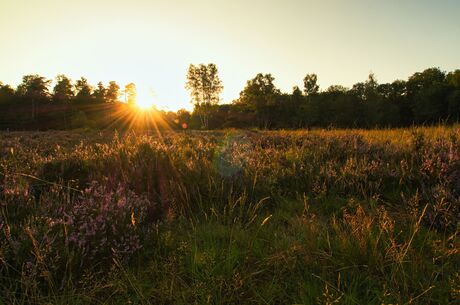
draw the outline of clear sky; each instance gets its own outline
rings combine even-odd
[[[460,0],[316,0],[170,0],[166,1],[146,0],[113,1],[105,0],[0,0],[0,81],[15,86],[20,83],[23,75],[36,73],[53,79],[57,74],[66,74],[74,80],[84,75],[93,84],[115,80],[122,86],[130,82],[136,83],[140,98],[153,98],[158,106],[176,110],[183,107],[190,108],[188,92],[184,89],[186,71],[189,64],[214,63],[218,66],[224,89],[222,96],[223,102],[229,102],[238,97],[247,80],[259,73],[272,73],[279,88],[287,93],[295,85],[301,86],[305,73],[317,73],[320,86],[324,89],[332,84],[351,85],[366,78],[370,71],[374,72],[379,82],[387,82],[396,79],[405,79],[413,73],[433,66],[449,71],[460,68]]]

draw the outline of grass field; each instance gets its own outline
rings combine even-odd
[[[85,131],[63,132],[0,132],[0,304],[460,304],[460,129],[455,126],[395,130],[227,131],[148,134]]]

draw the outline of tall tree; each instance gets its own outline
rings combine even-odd
[[[448,73],[446,77],[446,80],[449,86],[451,86],[456,89],[460,89],[460,69],[458,69],[454,71]]]
[[[223,86],[218,74],[218,70],[216,65],[212,63],[208,64],[200,64],[197,66],[190,64],[187,75],[187,80],[185,88],[190,91],[190,93],[194,107],[198,114],[203,128],[208,128],[210,115],[214,106],[218,104],[220,100],[220,94],[223,90]]]
[[[286,118],[290,123],[290,127],[295,127],[297,128],[303,125],[303,119],[301,114],[301,110],[304,103],[305,98],[302,94],[301,90],[298,86],[294,86],[293,89],[292,93],[289,97],[289,107],[286,107],[290,110]]]
[[[92,88],[88,83],[87,79],[83,77],[80,78],[80,79],[76,81],[75,87],[76,91],[76,95],[75,98],[77,102],[82,103],[86,103],[91,102],[92,96]]]
[[[179,109],[177,112],[177,120],[175,123],[181,128],[186,129],[190,125],[191,115],[186,109]]]
[[[110,81],[106,93],[106,101],[109,103],[113,103],[118,102],[119,97],[120,93],[120,88],[118,84],[114,81]]]
[[[446,77],[446,81],[449,88],[449,94],[447,99],[448,101],[448,112],[451,117],[451,121],[458,121],[460,118],[460,70],[456,70],[448,73]]]
[[[429,68],[422,72],[418,72],[412,75],[407,82],[407,95],[410,100],[411,106],[414,116],[414,121],[417,123],[432,123],[448,117],[448,99],[449,87],[446,82],[446,74],[438,68]]]
[[[105,101],[107,90],[104,86],[102,82],[98,82],[96,89],[93,92],[93,96],[95,100],[96,103],[104,103]]]
[[[281,95],[280,90],[276,88],[273,82],[275,78],[270,74],[264,74],[258,73],[256,77],[248,81],[247,82],[246,86],[240,94],[238,102],[245,105],[251,109],[254,110],[257,116],[260,129],[261,128],[270,128],[273,123],[274,115],[276,115],[273,110],[274,110],[277,102],[277,98]]]
[[[317,85],[317,75],[313,73],[314,74],[307,74],[304,78],[303,83],[304,81],[304,94],[307,96],[318,93],[319,89],[319,85]]]
[[[73,86],[70,79],[64,75],[61,74],[56,77],[56,84],[53,89],[53,96],[52,98],[55,103],[59,103],[65,105],[59,111],[61,116],[64,128],[67,129],[69,124],[68,123],[68,118],[71,111],[69,111],[70,103],[74,97]]]
[[[27,100],[29,100],[31,105],[31,116],[33,120],[35,120],[37,103],[40,101],[49,101],[49,86],[52,80],[48,80],[44,77],[35,74],[33,75],[25,75],[21,84],[18,86],[17,90],[18,94]]]
[[[71,101],[74,96],[73,87],[73,86],[70,79],[64,75],[61,74],[56,77],[56,84],[53,89],[53,101],[61,103],[67,103]]]
[[[7,104],[12,102],[14,98],[14,89],[9,86],[10,85],[4,85],[1,81],[0,83],[0,104]]]

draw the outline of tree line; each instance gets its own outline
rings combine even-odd
[[[324,90],[320,90],[316,73],[306,74],[303,80],[303,89],[295,85],[290,93],[284,93],[276,87],[273,75],[260,73],[247,82],[239,97],[230,104],[217,105],[215,96],[211,99],[205,97],[211,94],[200,94],[191,90],[195,106],[194,111],[203,114],[202,108],[206,109],[204,115],[208,116],[206,128],[237,127],[235,128],[256,127],[265,129],[286,128],[335,127],[340,128],[369,128],[400,127],[411,125],[446,123],[458,122],[460,115],[460,69],[446,73],[438,68],[429,68],[423,71],[415,73],[406,80],[396,80],[390,83],[379,84],[372,72],[365,81],[356,83],[350,89],[340,85],[333,85]],[[188,73],[201,75],[201,78],[196,76],[187,79],[204,79],[203,83],[213,83],[206,78],[217,78],[217,73],[207,74],[192,65]],[[213,81],[221,86],[213,86],[215,95],[219,94],[222,89],[220,81]],[[194,87],[187,83],[187,88]],[[211,85],[208,90],[213,91]],[[200,88],[199,84],[194,90]]]
[[[206,129],[231,128],[261,128],[265,129],[327,127],[350,128],[399,127],[416,124],[456,123],[460,116],[460,70],[445,72],[436,67],[412,74],[407,80],[396,80],[390,83],[379,84],[372,73],[365,81],[356,83],[350,89],[340,85],[330,86],[324,90],[319,89],[317,74],[306,74],[303,80],[303,88],[293,87],[292,92],[286,93],[275,87],[273,75],[260,73],[246,83],[238,98],[229,104],[220,104],[220,97],[223,87],[216,64],[189,65],[186,87],[189,91],[194,108],[191,113],[183,109],[176,112],[151,110],[155,112],[155,120],[143,119],[136,123],[137,127],[146,128],[156,127]],[[15,88],[0,82],[0,129],[16,129],[20,130],[41,129],[68,129],[84,127],[95,128],[133,128],[132,119],[137,116],[132,108],[136,101],[136,88],[134,83],[127,84],[123,90],[114,80],[105,85],[100,82],[94,87],[83,77],[74,82],[64,75],[58,75],[51,89],[52,81],[40,75],[27,75],[22,78],[22,83]]]
[[[123,90],[115,81],[111,81],[105,86],[101,81],[95,86],[88,83],[87,79],[83,77],[73,82],[66,75],[58,75],[55,79],[55,85],[51,88],[52,80],[36,74],[23,76],[22,83],[15,88],[0,82],[0,129],[25,130],[35,129],[40,130],[52,129],[97,128],[122,128],[130,123],[125,119],[129,116],[129,109],[136,101],[136,87],[134,83],[127,84]]]

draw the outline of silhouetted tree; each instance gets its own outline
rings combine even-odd
[[[218,70],[215,64],[210,63],[209,65],[201,64],[197,66],[190,64],[187,75],[187,80],[185,88],[190,91],[191,98],[194,105],[194,112],[196,111],[200,118],[203,128],[207,128],[209,124],[209,117],[215,105],[217,105],[220,100],[220,94],[223,90],[223,86],[218,74]]]
[[[318,93],[319,89],[319,87],[317,84],[317,75],[315,74],[307,74],[304,78],[303,82],[304,84],[304,94],[307,96]]]
[[[397,91],[399,90],[397,86],[398,82],[392,84],[388,83],[378,85],[376,90],[379,96],[379,100],[382,101],[382,105],[383,109],[381,109],[382,113],[380,120],[379,125],[388,127],[391,126],[397,126],[401,124],[401,108],[403,96],[403,91]],[[401,90],[405,89],[403,84],[403,86]]]
[[[304,123],[304,119],[302,115],[301,108],[305,102],[305,98],[302,94],[302,92],[298,86],[294,86],[292,93],[289,97],[289,106],[287,112],[286,119],[288,123],[286,127],[292,127],[297,128],[302,127]]]
[[[92,88],[88,83],[86,78],[82,77],[80,79],[76,81],[75,88],[76,91],[75,100],[78,103],[88,103],[92,101]]]
[[[1,81],[0,84],[0,104],[9,104],[13,102],[15,96],[15,92],[13,88],[12,88],[8,85],[4,85]]]
[[[414,117],[414,121],[417,123],[431,123],[436,122],[442,119],[446,119],[448,115],[448,103],[447,99],[448,93],[448,87],[445,81],[446,77],[445,73],[438,68],[430,68],[421,72],[417,72],[410,77],[407,83],[407,93],[410,100],[412,110]]]
[[[378,92],[378,83],[376,78],[374,74],[370,73],[367,80],[364,83],[364,91],[362,97],[361,97],[363,105],[362,104],[363,115],[362,120],[365,127],[377,127],[385,115],[386,110],[383,102],[383,98]]]
[[[451,117],[451,121],[458,121],[460,118],[460,70],[456,70],[448,73],[446,77],[446,81],[449,91],[447,99],[448,105],[448,112]]]
[[[53,89],[53,94],[52,99],[54,103],[61,104],[63,108],[57,109],[55,110],[59,115],[62,119],[63,124],[65,129],[67,129],[69,125],[68,118],[70,114],[70,103],[74,97],[73,86],[70,79],[64,75],[61,74],[56,77],[56,84]]]
[[[107,91],[102,82],[98,82],[97,86],[93,92],[93,96],[95,100],[96,103],[104,103],[106,98],[106,95]]]
[[[69,103],[72,99],[74,97],[73,86],[70,79],[64,75],[61,74],[56,77],[56,84],[53,89],[53,101],[59,103]]]
[[[325,91],[318,95],[312,102],[313,117],[315,118],[314,125],[317,125],[325,127],[357,127],[360,123],[360,113],[362,108],[362,104],[358,98],[351,91],[344,87],[339,85],[332,85]]]
[[[179,128],[185,129],[189,128],[190,123],[191,119],[191,115],[190,112],[185,109],[181,109],[177,111],[177,120],[176,124],[180,127]],[[183,125],[184,124],[186,125]]]
[[[280,94],[279,88],[278,90],[273,83],[274,79],[271,74],[264,74],[258,73],[255,78],[247,82],[246,86],[240,94],[240,97],[238,103],[245,105],[250,109],[254,110],[257,116],[260,129],[261,128],[270,128],[273,123],[274,110],[276,105],[277,99]]]
[[[460,69],[458,69],[454,71],[448,73],[446,77],[446,81],[448,85],[455,89],[460,89]]]
[[[52,80],[48,80],[44,77],[34,74],[36,75],[25,75],[21,84],[18,86],[17,91],[19,95],[30,102],[31,108],[31,115],[33,121],[36,117],[36,110],[38,102],[45,102],[49,101],[49,91],[48,87]]]
[[[106,101],[109,103],[113,103],[117,102],[120,94],[120,88],[116,82],[114,81],[110,81],[106,93]]]

